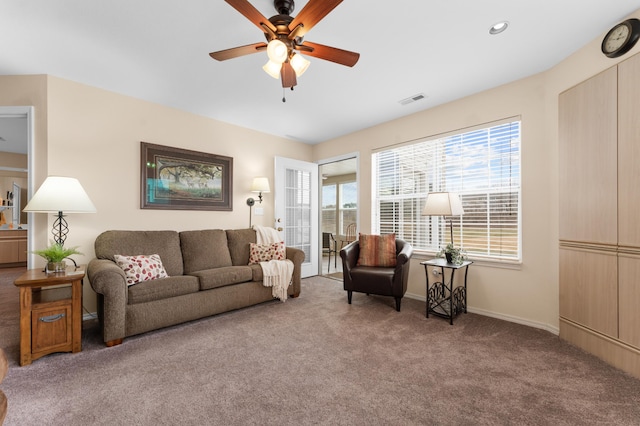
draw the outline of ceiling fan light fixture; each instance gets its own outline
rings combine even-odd
[[[307,60],[299,54],[294,54],[290,60],[290,63],[295,72],[297,77],[300,77],[308,68],[311,62]]]
[[[279,79],[282,65],[274,62],[270,59],[262,68],[267,74],[276,79]]]
[[[269,42],[267,46],[267,53],[270,60],[278,64],[282,64],[287,60],[288,56],[288,49],[285,43],[277,39],[274,39]]]

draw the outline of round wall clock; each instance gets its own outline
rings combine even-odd
[[[610,58],[616,58],[628,52],[637,42],[640,37],[640,20],[633,18],[622,22],[613,27],[605,36],[602,42],[601,49],[603,53]]]

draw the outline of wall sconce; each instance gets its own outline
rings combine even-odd
[[[258,202],[262,204],[262,193],[270,193],[270,188],[269,181],[267,177],[257,177],[253,179],[251,188],[251,192],[258,193]],[[248,201],[247,199],[247,204],[249,204]]]
[[[256,193],[258,193],[258,197],[259,203],[262,203],[262,192],[266,193],[270,192],[269,181],[267,177],[257,177],[253,179],[250,191]],[[252,223],[252,217],[251,210],[255,203],[255,199],[250,197],[246,200],[246,204],[250,207],[250,228]]]

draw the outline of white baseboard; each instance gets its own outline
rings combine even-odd
[[[466,311],[476,314],[486,316],[503,320],[527,326],[544,330],[556,335],[559,335],[559,328],[543,323],[527,319],[509,315],[494,312],[468,306]],[[426,297],[421,295],[406,293],[405,297],[421,301],[426,303]]]

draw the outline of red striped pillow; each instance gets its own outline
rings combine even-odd
[[[396,254],[395,233],[381,235],[371,235],[359,234],[359,244],[360,248],[357,266],[367,266],[392,267],[396,266]]]

